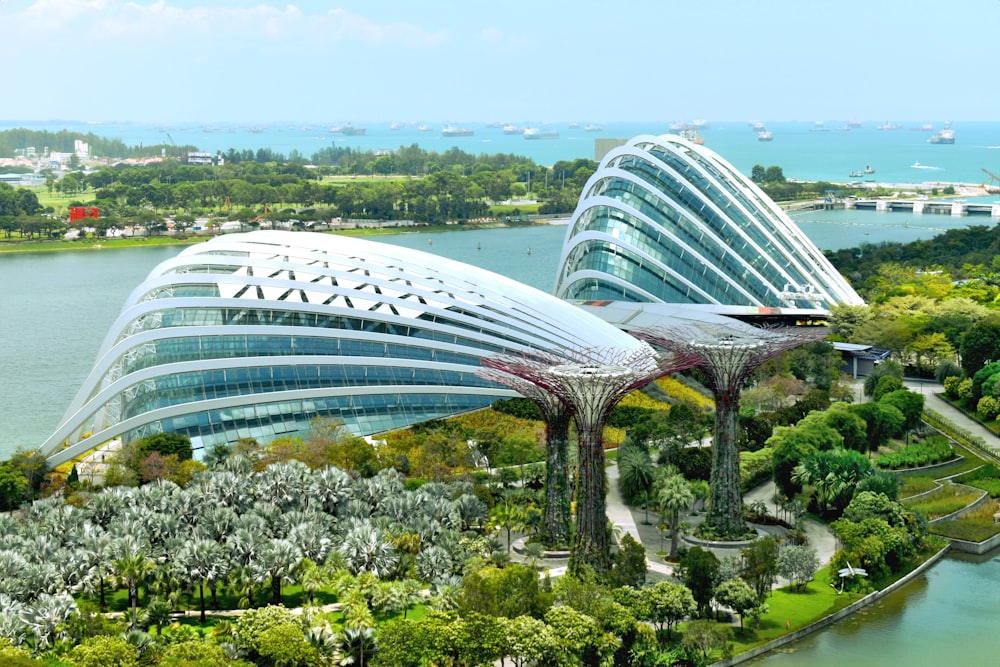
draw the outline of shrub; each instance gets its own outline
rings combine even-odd
[[[929,465],[949,460],[954,457],[954,451],[947,438],[940,436],[932,436],[921,442],[911,444],[900,450],[879,456],[875,463],[880,467],[891,469],[911,468]]]
[[[950,399],[955,400],[960,397],[959,388],[963,380],[961,377],[955,376],[949,376],[944,379],[943,382],[945,393]]]
[[[301,618],[296,615],[285,607],[271,605],[266,607],[247,610],[236,623],[233,629],[235,641],[238,647],[246,651],[254,653],[258,652],[258,640],[264,632],[272,628],[288,624],[301,625]]]
[[[970,399],[973,394],[973,381],[969,377],[959,382],[958,391],[959,398],[964,399]]]
[[[97,636],[88,638],[82,643],[73,648],[70,654],[71,661],[77,667],[134,667],[140,665],[136,649],[124,639],[120,637]]]
[[[977,411],[985,421],[993,421],[1000,412],[1000,400],[991,395],[984,395],[978,402],[976,406]]]

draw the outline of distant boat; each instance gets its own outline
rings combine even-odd
[[[888,121],[878,127],[879,130],[895,130],[902,129],[902,126],[894,124]]]
[[[402,125],[398,122],[393,122],[390,126],[390,130],[397,131],[401,129],[402,129]]]
[[[339,132],[347,136],[360,136],[366,134],[366,128],[359,128],[355,127],[350,122],[345,125],[338,128],[334,128],[330,131]]]
[[[870,165],[866,165],[864,172],[866,174],[873,174],[876,172],[875,171]]]
[[[603,127],[598,125],[592,124],[588,124],[583,127],[584,131],[589,132],[603,132]]]
[[[945,128],[928,139],[928,142],[934,144],[955,144],[955,136],[953,131],[949,128]]]
[[[849,177],[854,178],[860,178],[864,175],[862,171],[854,171],[850,172]]]
[[[460,128],[449,125],[442,130],[442,137],[469,137],[474,136],[474,131],[469,128]]]
[[[527,128],[523,134],[523,138],[529,140],[548,140],[559,139],[560,136],[558,131],[552,130],[544,130],[536,128]]]
[[[680,136],[685,139],[697,145],[703,145],[705,141],[698,133],[696,130],[690,128],[686,128],[681,131]]]
[[[765,129],[757,132],[758,141],[768,142],[773,140],[773,133]]]
[[[568,128],[571,129],[580,129],[580,124],[575,122],[571,122],[573,123],[569,123]]]
[[[418,127],[418,131],[422,132],[426,132],[434,130],[432,129],[434,128],[430,126],[425,124],[420,124]]]
[[[508,124],[503,127],[504,134],[509,135],[519,135],[524,134],[525,129],[512,124]]]
[[[855,129],[863,127],[862,126],[860,122],[856,120],[849,120],[847,123],[847,127],[851,129]]]

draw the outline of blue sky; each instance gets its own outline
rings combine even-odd
[[[911,119],[1000,120],[1000,89],[995,85],[1000,43],[993,34],[1000,18],[1000,0],[969,0],[953,4],[924,0],[835,3],[804,0],[628,0],[610,1],[496,0],[239,1],[229,0],[0,0],[0,59],[4,93],[0,101],[0,119],[173,122],[358,121],[470,121],[530,119],[592,122],[701,119],[716,120]]]

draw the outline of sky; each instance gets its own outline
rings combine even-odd
[[[170,122],[518,121],[525,119],[585,122],[707,120],[923,119],[1000,120],[1000,89],[995,85],[1000,43],[993,34],[1000,18],[1000,0],[881,0],[841,3],[806,0],[531,0],[313,0],[240,2],[233,0],[0,0],[0,120],[55,120]]]

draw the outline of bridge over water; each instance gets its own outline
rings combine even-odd
[[[850,198],[816,200],[806,207],[815,210],[852,209],[885,212],[903,212],[915,214],[931,214],[948,215],[957,217],[969,215],[986,216],[1000,219],[1000,202],[969,202],[962,200],[893,199],[859,199]]]

